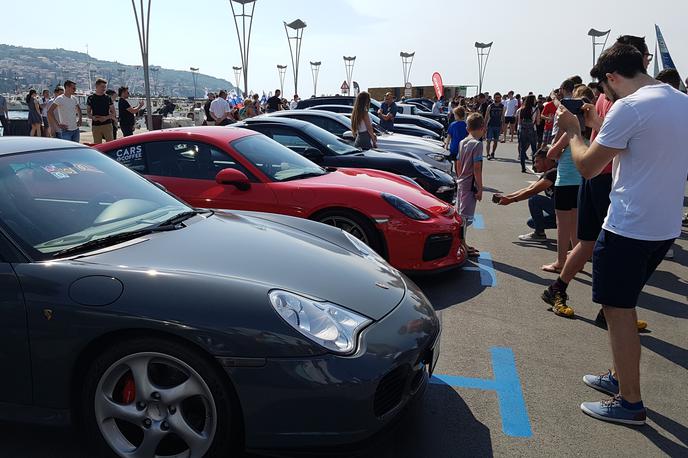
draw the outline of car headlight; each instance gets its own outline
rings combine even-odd
[[[423,164],[424,163],[416,162],[414,160],[413,164],[416,171],[429,178],[435,178],[435,176],[431,169]]]
[[[430,219],[430,216],[422,210],[418,208],[412,204],[403,199],[391,194],[383,193],[382,196],[385,201],[408,217],[415,220],[426,220]]]
[[[309,339],[329,350],[339,354],[349,354],[355,352],[359,332],[373,321],[368,318],[364,317],[342,307],[326,302],[318,302],[290,292],[278,290],[269,292],[269,298],[273,307],[282,318],[295,329]]]
[[[442,154],[436,153],[431,153],[427,154],[427,156],[436,161],[441,162],[447,160],[448,156],[446,156]]]

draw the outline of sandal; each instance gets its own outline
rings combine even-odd
[[[561,272],[561,268],[554,267],[553,263],[548,265],[545,265],[541,266],[541,270],[545,271],[546,272],[560,274]]]

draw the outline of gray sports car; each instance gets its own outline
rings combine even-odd
[[[186,457],[223,456],[240,447],[264,449],[339,445],[367,438],[385,426],[413,398],[422,393],[439,354],[440,322],[423,292],[361,242],[338,229],[306,220],[271,214],[199,210],[191,208],[126,167],[83,145],[50,139],[9,137],[0,139],[0,363],[6,374],[0,378],[0,413],[4,419],[81,425],[98,450],[93,456],[113,454],[123,457],[181,456]]]

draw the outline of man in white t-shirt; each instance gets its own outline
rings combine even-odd
[[[300,98],[299,98],[298,94],[295,94],[293,100],[291,101],[289,106],[290,110],[295,110],[297,109]]]
[[[213,100],[210,105],[210,114],[214,121],[214,126],[223,126],[227,125],[231,123],[229,117],[231,110],[230,104],[227,100],[227,92],[223,90],[219,92],[218,97]]]
[[[596,176],[613,160],[611,203],[593,254],[593,301],[602,305],[608,326],[615,370],[600,376],[586,375],[583,381],[589,386],[615,397],[607,401],[582,403],[581,410],[594,418],[622,424],[643,425],[647,414],[641,398],[639,365],[641,349],[636,325],[637,319],[635,308],[642,289],[675,240],[681,233],[681,217],[688,163],[684,140],[685,122],[688,117],[688,96],[648,76],[643,61],[643,54],[633,46],[617,43],[602,54],[591,72],[592,77],[598,79],[605,94],[614,104],[602,122],[593,106],[587,104],[584,109],[587,125],[600,132],[589,148],[580,132],[580,124],[576,117],[560,107],[559,126],[570,138],[573,160],[586,180]]]
[[[514,91],[509,91],[508,95],[502,102],[505,108],[504,121],[503,132],[504,130],[504,138],[502,142],[506,142],[507,130],[511,136],[510,141],[514,142],[514,135],[516,124],[516,114],[518,107],[518,100],[514,98]]]
[[[80,142],[80,135],[79,128],[82,124],[82,113],[76,97],[74,95],[76,91],[76,85],[73,81],[67,80],[64,84],[64,93],[56,98],[48,111],[48,116],[50,124],[58,127],[58,137],[68,141]]]

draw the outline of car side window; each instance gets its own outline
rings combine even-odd
[[[271,137],[276,141],[284,146],[294,150],[294,149],[303,150],[311,146],[308,142],[295,132],[291,130],[287,129],[275,129],[272,133]]]
[[[142,174],[146,174],[147,170],[144,151],[144,144],[139,144],[137,145],[132,145],[127,147],[105,152],[106,155],[129,168]]]
[[[146,144],[145,148],[146,154],[146,158],[149,174],[156,176],[185,178],[194,179],[208,179],[208,168],[210,161],[210,153],[208,148],[203,148],[197,143],[185,141],[167,141],[163,142],[153,142]]]
[[[210,149],[210,174],[214,180],[216,175],[222,170],[229,168],[241,171],[248,177],[250,182],[258,182],[260,181],[242,165],[237,162],[234,158],[227,153],[212,146],[208,146]]]
[[[231,156],[219,149],[203,143],[184,141],[168,141],[147,143],[145,148],[149,175],[193,179],[214,180],[218,172],[226,168],[232,168],[242,171],[251,179],[252,175],[242,165],[237,163]]]

